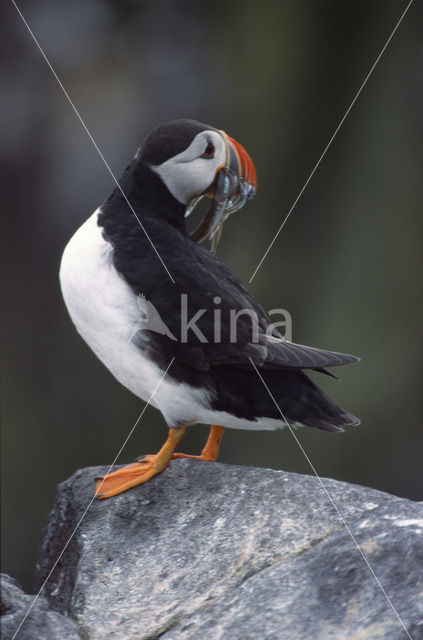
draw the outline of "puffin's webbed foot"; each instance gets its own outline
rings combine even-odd
[[[133,487],[148,481],[167,467],[171,459],[190,458],[207,461],[216,461],[221,440],[223,435],[224,427],[212,425],[206,444],[200,456],[191,455],[180,453],[173,453],[176,447],[185,435],[186,430],[185,426],[171,428],[166,442],[157,454],[141,456],[136,462],[126,466],[98,479],[96,483],[95,496],[100,499],[108,498],[119,494]]]
[[[185,426],[170,428],[168,437],[164,445],[157,454],[145,456],[138,462],[128,465],[101,478],[96,482],[95,497],[102,499],[112,497],[133,487],[146,482],[166,468],[176,447],[185,435],[186,430]]]

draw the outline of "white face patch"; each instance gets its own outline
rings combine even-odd
[[[208,130],[197,134],[187,149],[159,165],[151,167],[160,177],[172,195],[183,204],[188,204],[191,199],[205,192],[211,185],[215,178],[217,170],[226,164],[226,146],[222,135],[216,131]],[[202,157],[209,145],[213,145],[214,149],[213,157]]]

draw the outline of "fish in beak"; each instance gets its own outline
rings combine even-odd
[[[199,225],[189,236],[199,244],[207,239],[211,239],[211,251],[215,253],[222,231],[224,223],[231,214],[242,208],[247,201],[255,196],[257,187],[257,179],[255,167],[250,157],[244,148],[236,141],[224,132],[220,131],[225,143],[226,151],[225,165],[219,167],[212,185],[207,192],[193,199],[188,205],[185,214],[186,218],[204,196],[210,197],[212,201],[209,209],[203,220]]]

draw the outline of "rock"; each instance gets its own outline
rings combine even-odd
[[[16,640],[82,640],[74,622],[60,614],[49,610],[48,603],[44,597],[39,597],[16,635]],[[6,640],[11,640],[15,634],[33,602],[34,596],[26,595],[16,581],[6,574],[1,574],[1,639]]]
[[[332,480],[322,480],[371,566],[371,571],[317,478],[282,472],[180,459],[172,462],[168,469],[148,483],[109,500],[92,500],[94,477],[105,473],[105,467],[81,470],[61,485],[45,532],[38,568],[38,584],[42,583],[76,525],[80,524],[44,591],[54,609],[75,619],[83,637],[90,640],[137,640],[159,638],[166,640],[303,640],[368,639],[400,640],[408,638],[398,614],[413,640],[423,639],[423,505],[373,490]],[[391,598],[392,607],[380,586]]]

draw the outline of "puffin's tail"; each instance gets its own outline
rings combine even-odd
[[[269,418],[284,422],[284,417],[289,424],[307,426],[334,432],[343,430],[347,425],[357,425],[361,422],[357,417],[334,404],[301,369],[287,368],[272,369],[260,368],[254,369],[227,367],[214,367],[209,371],[213,378],[214,394],[212,409],[227,412],[239,418],[258,422],[262,418]]]
[[[344,426],[360,424],[360,420],[356,416],[334,404],[331,399],[318,388],[305,373],[299,370],[271,371],[262,371],[263,378],[285,418],[291,424],[299,424],[333,432],[344,431]],[[273,403],[274,409],[280,414]]]

